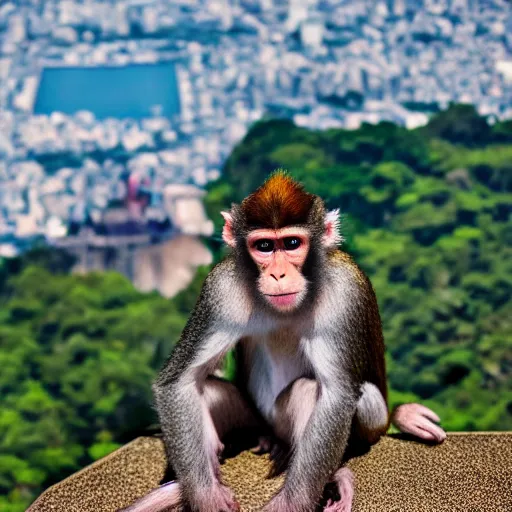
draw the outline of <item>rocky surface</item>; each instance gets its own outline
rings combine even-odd
[[[353,512],[458,512],[501,512],[512,510],[512,433],[451,433],[441,446],[429,446],[389,436],[384,438],[365,455],[352,459],[349,463],[357,478],[356,496]],[[162,442],[159,438],[141,437],[47,490],[30,508],[29,512],[63,511],[70,512],[113,512],[128,505],[157,486],[165,471],[165,458]],[[226,461],[222,468],[223,479],[234,489],[244,512],[255,511],[280,487],[282,477],[269,480],[265,478],[269,468],[268,457],[244,452]]]

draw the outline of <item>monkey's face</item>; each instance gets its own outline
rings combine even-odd
[[[276,230],[268,229],[257,229],[250,232],[247,238],[247,247],[250,255],[260,271],[257,285],[259,292],[267,303],[276,310],[282,312],[290,312],[297,308],[303,300],[307,291],[307,282],[301,271],[307,257],[310,245],[309,233],[306,229],[297,227],[289,227]]]

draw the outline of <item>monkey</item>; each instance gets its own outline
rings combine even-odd
[[[286,172],[279,171],[272,174],[257,190],[222,214],[224,221],[222,238],[230,249],[229,255],[212,269],[205,281],[196,305],[173,351],[152,386],[167,457],[177,478],[157,489],[128,509],[133,512],[162,510],[174,505],[181,505],[198,512],[229,512],[240,510],[234,494],[221,480],[219,457],[223,449],[223,438],[230,430],[250,427],[268,429],[277,442],[287,447],[287,469],[283,486],[263,508],[264,512],[311,512],[318,508],[326,483],[334,482],[341,498],[325,503],[324,512],[350,512],[354,494],[354,474],[342,463],[350,440],[355,439],[371,445],[387,432],[391,421],[403,432],[429,442],[442,442],[446,435],[433,411],[419,404],[403,404],[389,417],[383,335],[376,297],[369,279],[349,255],[340,249],[339,211],[327,211],[321,198],[308,192]],[[236,346],[238,375],[236,382],[228,382],[214,375],[226,354]]]

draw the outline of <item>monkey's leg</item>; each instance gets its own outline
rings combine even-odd
[[[290,445],[296,444],[300,438],[312,413],[318,399],[318,384],[316,380],[307,378],[299,378],[288,385],[279,395],[276,400],[273,413],[274,421],[274,431],[276,436]]]
[[[353,422],[353,433],[355,438],[353,441],[361,440],[367,445],[375,443],[386,431],[388,426],[388,411],[386,403],[378,388],[373,384],[366,382],[361,387],[361,395],[357,403],[356,412]],[[342,467],[335,472],[333,480],[337,487],[341,498],[339,501],[328,500],[324,512],[350,512],[353,500],[355,479],[353,472],[347,467]]]
[[[356,413],[353,423],[353,432],[357,439],[369,444],[373,444],[379,440],[381,436],[386,433],[389,423],[389,415],[387,405],[384,398],[376,385],[366,382],[361,387],[361,396],[357,404]]]
[[[218,458],[224,449],[222,441],[226,435],[233,431],[248,428],[253,428],[262,427],[261,421],[257,416],[252,408],[243,397],[238,388],[233,384],[222,379],[214,377],[208,377],[204,386],[202,394],[204,400],[205,424],[207,427],[207,434],[210,439],[208,443],[212,447],[211,455],[214,459],[214,467],[219,467]]]
[[[203,412],[205,423],[205,433],[208,449],[208,454],[213,464],[219,485],[215,492],[209,489],[208,495],[204,496],[204,506],[199,509],[212,512],[237,510],[238,504],[233,504],[229,489],[220,484],[220,466],[218,458],[223,449],[222,438],[233,429],[258,426],[258,421],[250,406],[244,399],[236,386],[226,381],[213,377],[208,377],[201,392]],[[181,502],[181,489],[178,481],[173,481],[162,485],[123,511],[126,512],[157,512],[179,506]]]

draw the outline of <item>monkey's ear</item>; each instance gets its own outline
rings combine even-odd
[[[230,212],[222,211],[221,214],[225,221],[223,228],[222,237],[225,243],[230,247],[234,248],[236,244],[235,237],[233,231],[233,218]]]
[[[340,226],[339,209],[329,211],[326,215],[325,224],[325,229],[323,241],[323,245],[326,247],[336,247],[344,240],[340,233]]]

